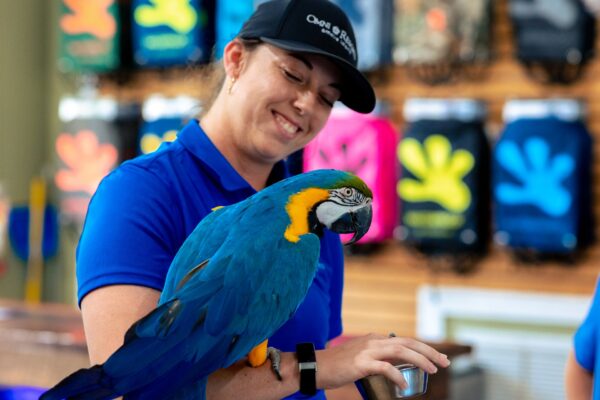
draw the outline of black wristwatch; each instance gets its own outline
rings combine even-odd
[[[296,345],[296,354],[298,361],[300,376],[300,393],[307,395],[315,395],[317,391],[316,384],[316,377],[317,367],[315,349],[313,343],[300,343]]]

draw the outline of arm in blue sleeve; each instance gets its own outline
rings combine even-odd
[[[176,211],[165,184],[150,172],[135,166],[122,166],[105,178],[102,182],[90,203],[83,230],[77,249],[76,260],[79,304],[86,294],[100,287],[115,284],[129,284],[150,287],[158,290],[162,289],[167,270],[182,238],[178,238],[177,233],[181,231],[177,225]]]
[[[574,336],[574,349],[575,357],[580,366],[593,373],[598,345],[597,340],[600,339],[598,332],[600,321],[600,296],[598,282],[596,288],[589,311],[585,319],[576,332]]]

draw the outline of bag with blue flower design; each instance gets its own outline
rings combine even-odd
[[[582,121],[583,107],[578,101],[565,99],[549,100],[514,100],[507,103],[504,109],[505,129],[493,151],[493,187],[495,230],[494,241],[511,249],[518,258],[531,261],[557,257],[570,259],[573,254],[591,241],[593,231],[591,194],[592,138]]]

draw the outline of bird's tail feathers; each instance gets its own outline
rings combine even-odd
[[[97,400],[112,399],[118,395],[114,391],[109,384],[109,379],[105,374],[101,365],[96,365],[87,369],[81,369],[68,376],[52,388],[41,395],[40,400],[84,399],[89,400]]]

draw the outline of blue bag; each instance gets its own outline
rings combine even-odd
[[[590,242],[592,237],[591,171],[592,161],[592,138],[580,118],[576,102],[561,100],[545,101],[521,100],[507,103],[505,110],[506,127],[494,149],[493,158],[493,185],[495,228],[495,241],[514,250],[516,255],[525,254],[544,256],[571,254]],[[571,109],[575,112],[566,115]]]
[[[183,128],[185,124],[199,112],[200,106],[199,101],[191,97],[183,96],[178,96],[173,98],[169,98],[158,95],[154,95],[145,100],[142,110],[143,122],[140,129],[139,140],[139,154],[148,154],[153,152],[158,149],[163,142],[171,142],[175,140],[178,132]]]
[[[210,55],[210,45],[211,29],[208,21],[213,20],[208,7],[209,1],[193,0],[134,0],[132,10],[132,34],[134,61],[138,65],[146,67],[158,67],[184,65],[207,61]]]
[[[362,70],[372,70],[391,63],[392,59],[393,37],[393,26],[394,8],[393,0],[332,0],[343,9],[349,18],[353,27],[356,38],[359,57],[358,62],[358,68]]]
[[[239,32],[243,24],[253,13],[258,2],[254,0],[239,0],[235,1],[227,0],[217,0],[216,7],[216,33],[215,56],[219,60],[222,56],[225,45],[235,37]]]

